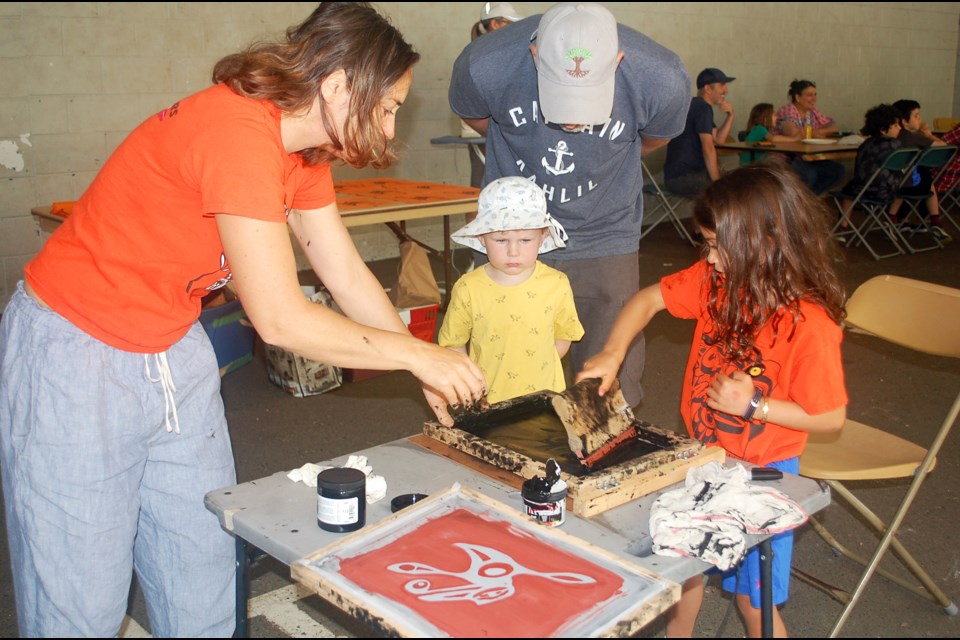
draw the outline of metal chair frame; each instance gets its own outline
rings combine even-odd
[[[943,248],[945,244],[931,232],[931,224],[927,217],[920,214],[919,208],[923,202],[935,194],[935,182],[931,182],[930,190],[925,194],[917,195],[909,195],[897,194],[896,198],[900,198],[908,208],[906,215],[902,216],[898,228],[906,249],[911,253],[916,253]],[[957,151],[957,146],[930,146],[922,152],[911,169],[920,168],[928,168],[935,174],[948,165]],[[913,245],[910,240],[916,236],[913,232],[908,233],[905,226],[910,218],[915,216],[929,235],[933,242],[918,246]],[[956,223],[951,217],[951,221],[956,227]],[[941,218],[943,214],[941,206]]]
[[[948,222],[960,233],[960,223],[951,215],[951,211],[956,208],[960,207],[960,178],[958,178],[947,190],[939,194],[940,213],[941,219]],[[957,161],[958,156],[954,154],[954,159],[949,163],[943,165],[934,180],[934,188],[941,176],[947,170],[951,163]]]
[[[842,190],[831,193],[840,216],[832,230],[834,237],[847,239],[847,245],[860,244],[864,245],[876,260],[906,254],[905,240],[898,226],[891,222],[887,214],[887,209],[893,198],[881,201],[867,195],[871,186],[886,171],[894,171],[907,175],[919,156],[921,151],[915,149],[897,149],[890,154],[857,194],[846,193]],[[867,233],[875,229],[880,229],[893,246],[894,250],[887,253],[879,253],[867,239]],[[866,213],[865,219],[858,225],[853,222],[851,214],[858,205]],[[850,201],[849,205],[845,207],[842,201]]]
[[[665,220],[669,220],[673,225],[679,234],[693,246],[697,246],[697,244],[678,216],[676,208],[684,198],[673,194],[669,194],[663,190],[654,178],[652,173],[641,159],[641,164],[644,175],[643,193],[652,196],[657,203],[649,211],[645,211],[644,216],[645,221],[650,220],[641,231],[640,238],[644,238],[659,224]]]

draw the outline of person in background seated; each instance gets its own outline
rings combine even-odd
[[[777,117],[772,103],[758,103],[751,109],[746,127],[746,134],[743,141],[748,143],[767,142],[794,142],[802,139],[802,133],[791,136],[776,133],[777,123]],[[768,154],[752,154],[748,152],[741,155],[740,164],[745,165],[755,162],[763,161],[768,159]],[[769,159],[784,160],[783,154],[773,154]]]
[[[479,196],[477,218],[451,235],[455,241],[487,254],[488,262],[460,278],[454,286],[438,337],[438,344],[468,354],[483,372],[488,384],[488,401],[493,403],[546,389],[559,392],[567,388],[561,360],[573,342],[583,337],[584,330],[578,318],[569,281],[563,273],[540,262],[538,254],[565,247],[566,235],[561,226],[549,215],[543,190],[525,177],[512,176],[497,179],[485,187]]]
[[[935,183],[936,191],[940,194],[944,194],[952,188],[960,177],[960,153],[956,153],[947,166],[937,177]],[[945,144],[955,146],[960,146],[960,124],[958,124],[940,138]]]
[[[838,133],[838,127],[831,118],[824,115],[816,108],[817,96],[816,84],[808,80],[793,80],[788,90],[789,103],[782,106],[777,113],[778,125],[777,133],[788,136],[805,135],[806,126],[810,128],[812,138],[828,138]],[[844,168],[842,164],[831,160],[806,161],[798,155],[791,162],[791,168],[799,175],[801,179],[815,194],[820,195],[843,178]]]
[[[944,146],[945,142],[935,136],[922,118],[920,105],[917,101],[909,99],[901,99],[892,104],[899,112],[901,129],[898,137],[904,148],[917,148],[924,150],[933,146]],[[942,228],[939,207],[939,200],[936,190],[932,190],[933,176],[931,168],[918,166],[914,171],[913,180],[900,189],[897,195],[924,196],[930,194],[923,200],[930,223],[930,231],[942,242],[949,242],[953,238]],[[905,221],[899,213],[903,200],[897,197],[890,207],[889,213],[894,223],[899,224]],[[926,225],[917,225],[905,230],[915,232],[928,230]]]
[[[881,104],[870,108],[865,114],[863,127],[860,132],[866,138],[857,151],[853,178],[842,190],[843,194],[851,197],[841,197],[840,201],[845,213],[849,212],[855,198],[892,152],[902,147],[902,143],[897,139],[901,129],[899,111],[891,105]],[[885,170],[872,184],[864,196],[872,200],[883,202],[892,202],[903,174]],[[839,235],[838,240],[845,242],[847,236]],[[845,220],[840,229],[845,229],[849,226]]]
[[[712,182],[719,179],[720,175],[716,144],[726,141],[734,121],[734,107],[726,99],[729,83],[736,79],[715,68],[707,68],[700,72],[696,81],[698,92],[691,101],[683,133],[668,143],[664,172],[664,186],[669,192],[686,197],[693,197],[699,194]],[[718,129],[714,122],[714,105],[727,115]]]

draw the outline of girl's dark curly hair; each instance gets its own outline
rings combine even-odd
[[[863,136],[880,136],[891,127],[895,124],[899,123],[900,117],[900,113],[894,106],[887,104],[880,104],[873,107],[866,112],[864,118],[864,125],[860,132]]]
[[[349,118],[345,122],[342,141],[326,113],[322,114],[325,130],[332,140],[331,148],[314,148],[303,150],[301,154],[307,164],[335,161],[339,152],[348,164],[358,168],[370,165],[380,169],[389,166],[396,158],[382,129],[383,112],[380,105],[382,98],[421,57],[394,27],[368,3],[322,2],[304,22],[287,30],[285,43],[257,43],[243,52],[226,56],[217,63],[213,71],[213,82],[227,84],[239,95],[271,101],[286,114],[299,114],[310,108],[320,91],[321,81],[341,68],[345,70],[350,93]]]
[[[828,224],[831,214],[822,201],[809,190],[790,169],[766,164],[756,164],[739,168],[725,175],[708,187],[694,205],[694,218],[699,227],[716,233],[716,242],[723,261],[723,274],[713,271],[708,311],[718,330],[718,343],[731,362],[745,363],[757,356],[756,340],[762,326],[772,322],[774,341],[783,332],[789,341],[800,318],[800,300],[822,306],[832,320],[840,323],[844,317],[845,291],[837,270],[839,259],[836,244],[831,238]]]

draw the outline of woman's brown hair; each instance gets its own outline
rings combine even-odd
[[[368,3],[338,2],[322,2],[304,22],[286,30],[286,42],[254,44],[243,52],[224,57],[213,68],[213,82],[227,84],[239,95],[271,101],[286,114],[297,114],[309,109],[320,91],[321,81],[339,69],[345,69],[350,94],[349,117],[346,121],[341,141],[326,113],[322,113],[325,128],[332,141],[331,148],[311,148],[300,152],[306,163],[332,162],[341,154],[346,163],[358,168],[369,165],[383,169],[397,159],[381,127],[383,115],[380,103],[383,97],[421,57],[394,27]]]
[[[840,323],[844,317],[845,290],[838,273],[839,253],[828,229],[829,209],[788,168],[759,164],[741,167],[725,175],[708,187],[694,205],[694,218],[699,227],[716,233],[716,243],[723,260],[723,274],[713,273],[707,310],[718,328],[718,342],[726,356],[734,362],[745,362],[757,356],[756,338],[764,324],[772,323],[774,341],[782,334],[789,341],[800,318],[800,301],[804,300],[822,307],[834,322]]]

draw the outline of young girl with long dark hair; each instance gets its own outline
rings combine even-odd
[[[843,427],[847,402],[840,351],[845,294],[838,274],[823,204],[786,168],[760,164],[739,168],[713,183],[695,203],[695,221],[704,238],[704,256],[698,263],[638,292],[621,311],[602,351],[588,360],[577,378],[602,378],[601,395],[610,388],[629,344],[659,310],[697,322],[682,389],[680,410],[690,436],[709,446],[721,446],[734,458],[796,474],[808,432],[834,432]],[[759,553],[753,549],[738,567],[724,574],[723,588],[734,592],[750,636],[760,637]],[[698,576],[684,584],[681,601],[668,612],[668,637],[691,637],[703,595],[704,581]],[[793,536],[790,532],[773,537],[773,603],[779,605],[787,599]],[[783,621],[774,609],[774,634],[785,635]]]

